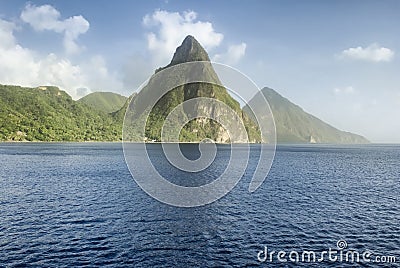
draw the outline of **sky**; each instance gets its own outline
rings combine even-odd
[[[191,34],[206,48],[212,61],[228,64],[245,74],[261,88],[269,86],[310,113],[340,129],[360,134],[377,143],[400,143],[400,1],[339,0],[331,1],[297,1],[293,0],[259,1],[176,1],[172,0],[154,1],[40,1],[0,0],[0,84],[11,84],[34,87],[42,85],[53,85],[58,86],[76,99],[94,91],[111,91],[127,96],[134,92],[156,69],[169,63],[176,48],[187,34]]]

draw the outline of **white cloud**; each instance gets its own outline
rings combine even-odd
[[[374,43],[365,48],[364,48],[360,46],[354,48],[350,48],[342,51],[341,56],[347,58],[356,60],[360,60],[378,62],[387,62],[391,61],[394,57],[395,52],[388,48],[379,46],[378,44]]]
[[[0,43],[0,83],[34,87],[42,85],[55,85],[66,91],[75,99],[80,98],[84,92],[83,87],[88,91],[101,89],[106,90],[120,90],[122,86],[116,75],[108,71],[104,59],[100,56],[94,56],[86,62],[82,64],[75,64],[66,58],[61,58],[52,53],[44,56],[39,55],[34,51],[19,45],[13,33],[16,28],[14,23],[0,19],[0,38],[3,40]]]
[[[228,51],[225,53],[221,54],[217,54],[213,57],[213,61],[218,62],[224,63],[228,65],[234,65],[245,55],[246,49],[246,43],[241,43],[241,44],[229,46]]]
[[[183,12],[182,14],[177,12],[169,12],[161,10],[158,10],[153,13],[146,15],[143,19],[143,25],[147,28],[156,28],[156,32],[147,32],[147,42],[149,51],[152,53],[153,63],[156,66],[166,65],[171,58],[176,49],[187,35],[193,35],[207,51],[220,45],[223,39],[223,34],[215,32],[212,23],[197,20],[197,13],[193,11]]]
[[[355,93],[357,91],[351,86],[346,86],[348,87],[338,88],[339,87],[333,89],[334,94],[339,95],[351,95]]]
[[[86,33],[88,30],[90,25],[88,21],[81,16],[73,16],[63,20],[60,19],[61,15],[60,12],[53,7],[49,5],[35,6],[36,5],[27,4],[21,14],[21,20],[31,25],[34,30],[39,31],[43,31],[47,30],[56,32],[57,33],[63,33],[64,37],[63,42],[66,52],[72,54],[77,53],[83,49],[76,43],[76,39],[82,34]]]
[[[13,31],[16,27],[15,24],[7,21],[3,20],[0,19],[0,41],[1,39],[0,46],[2,47],[9,48],[13,46],[14,46],[15,40],[13,33]]]

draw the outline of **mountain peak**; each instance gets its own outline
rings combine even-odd
[[[253,111],[260,114],[266,103],[262,100],[262,94],[269,103],[275,121],[277,138],[277,143],[318,143],[341,144],[364,143],[370,143],[367,139],[359,135],[339,130],[314,116],[306,112],[300,107],[281,95],[276,91],[270,88],[265,87],[244,107],[244,111],[254,119]],[[264,120],[269,117],[265,115],[261,115],[260,120]],[[253,110],[252,112],[249,107]]]
[[[208,54],[198,41],[193,37],[193,36],[190,35],[186,36],[182,43],[176,50],[169,66],[187,62],[200,61],[210,61]]]

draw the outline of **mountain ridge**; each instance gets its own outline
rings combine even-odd
[[[77,100],[77,102],[80,102],[90,106],[95,109],[108,113],[110,113],[118,111],[124,104],[128,98],[117,93],[111,92],[104,92],[100,91],[98,92],[93,92]]]
[[[345,143],[369,143],[369,141],[363,136],[349,132],[340,130],[325,122],[313,115],[304,111],[301,107],[293,103],[288,99],[284,97],[274,90],[265,86],[258,94],[263,94],[268,101],[270,105],[276,126],[277,138],[277,143]],[[259,105],[263,105],[263,103],[259,101],[261,96],[256,95],[249,103],[252,108],[258,109]],[[248,114],[252,114],[247,105],[244,109]]]
[[[44,86],[33,88],[8,85],[0,85],[0,141],[121,141],[121,135],[122,123],[129,100],[128,99],[118,111],[108,114],[97,110],[87,105],[74,100],[65,92],[56,87]],[[264,93],[269,91],[266,97],[271,107],[277,128],[278,143],[370,143],[365,137],[350,132],[339,130],[316,117],[306,112],[300,107],[270,88],[263,88]],[[282,109],[287,109],[285,105],[280,104],[272,95],[283,101],[293,105],[299,113],[308,115],[312,120],[316,120],[330,129],[343,135],[358,137],[356,140],[348,139],[341,140],[323,139],[314,134],[299,136],[295,134],[282,132],[282,125],[290,125],[294,123],[282,123],[282,114],[278,110],[277,105]],[[251,114],[245,106],[243,109],[251,118]],[[55,111],[61,109],[59,105],[63,106],[63,113]],[[134,99],[137,94],[133,94],[130,98]],[[314,142],[310,139],[315,135]],[[42,118],[50,115],[50,118]],[[79,106],[74,108],[74,104]]]
[[[158,96],[157,87],[151,88],[151,78],[148,84],[138,94],[134,93],[128,98],[112,92],[95,92],[75,101],[65,92],[56,87],[44,86],[32,88],[8,85],[0,85],[0,141],[118,141],[122,140],[123,121],[128,107],[132,105],[134,110],[141,106],[146,104],[146,94]],[[251,107],[257,108],[261,99],[259,94],[263,94],[269,102],[276,124],[278,143],[369,143],[367,139],[359,135],[339,130],[306,112],[299,106],[291,102],[272,89],[265,88],[249,102]],[[250,142],[260,142],[260,135],[258,127],[254,122],[252,113],[246,104],[241,110],[239,102],[234,99],[224,87],[209,83],[202,84],[196,83],[191,83],[179,86],[162,96],[150,111],[145,130],[144,136],[134,136],[136,141],[161,140],[160,132],[165,119],[174,108],[185,101],[201,97],[218,100],[230,107],[243,120]],[[169,64],[155,70],[155,74],[172,66],[186,62],[201,61],[202,73],[205,77],[205,81],[212,81],[219,84],[219,79],[210,62],[208,54],[196,39],[192,36],[187,36],[176,50]],[[180,130],[179,141],[194,141],[198,142],[205,139],[211,139],[217,142],[230,142],[225,129],[218,122],[208,119],[194,117]],[[184,107],[182,112],[184,116],[200,114],[205,111],[210,114],[232,119],[219,107],[198,102],[191,111]]]

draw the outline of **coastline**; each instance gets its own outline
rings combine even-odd
[[[20,144],[47,143],[57,144],[58,143],[70,143],[70,144],[74,143],[91,144],[91,143],[95,144],[102,143],[130,143],[143,144],[141,143],[150,144],[191,144],[199,144],[202,142],[152,142],[124,141],[119,141],[0,141],[0,144]],[[400,145],[400,143],[382,143],[380,142],[376,143],[372,142],[370,143],[276,143],[276,146],[332,146],[336,146],[340,145],[344,146],[365,145],[369,145],[373,146],[376,145],[383,146]],[[258,144],[263,145],[272,145],[269,143],[223,143],[213,142],[213,144],[223,145],[238,144],[238,145],[243,144],[249,144],[254,145]]]

